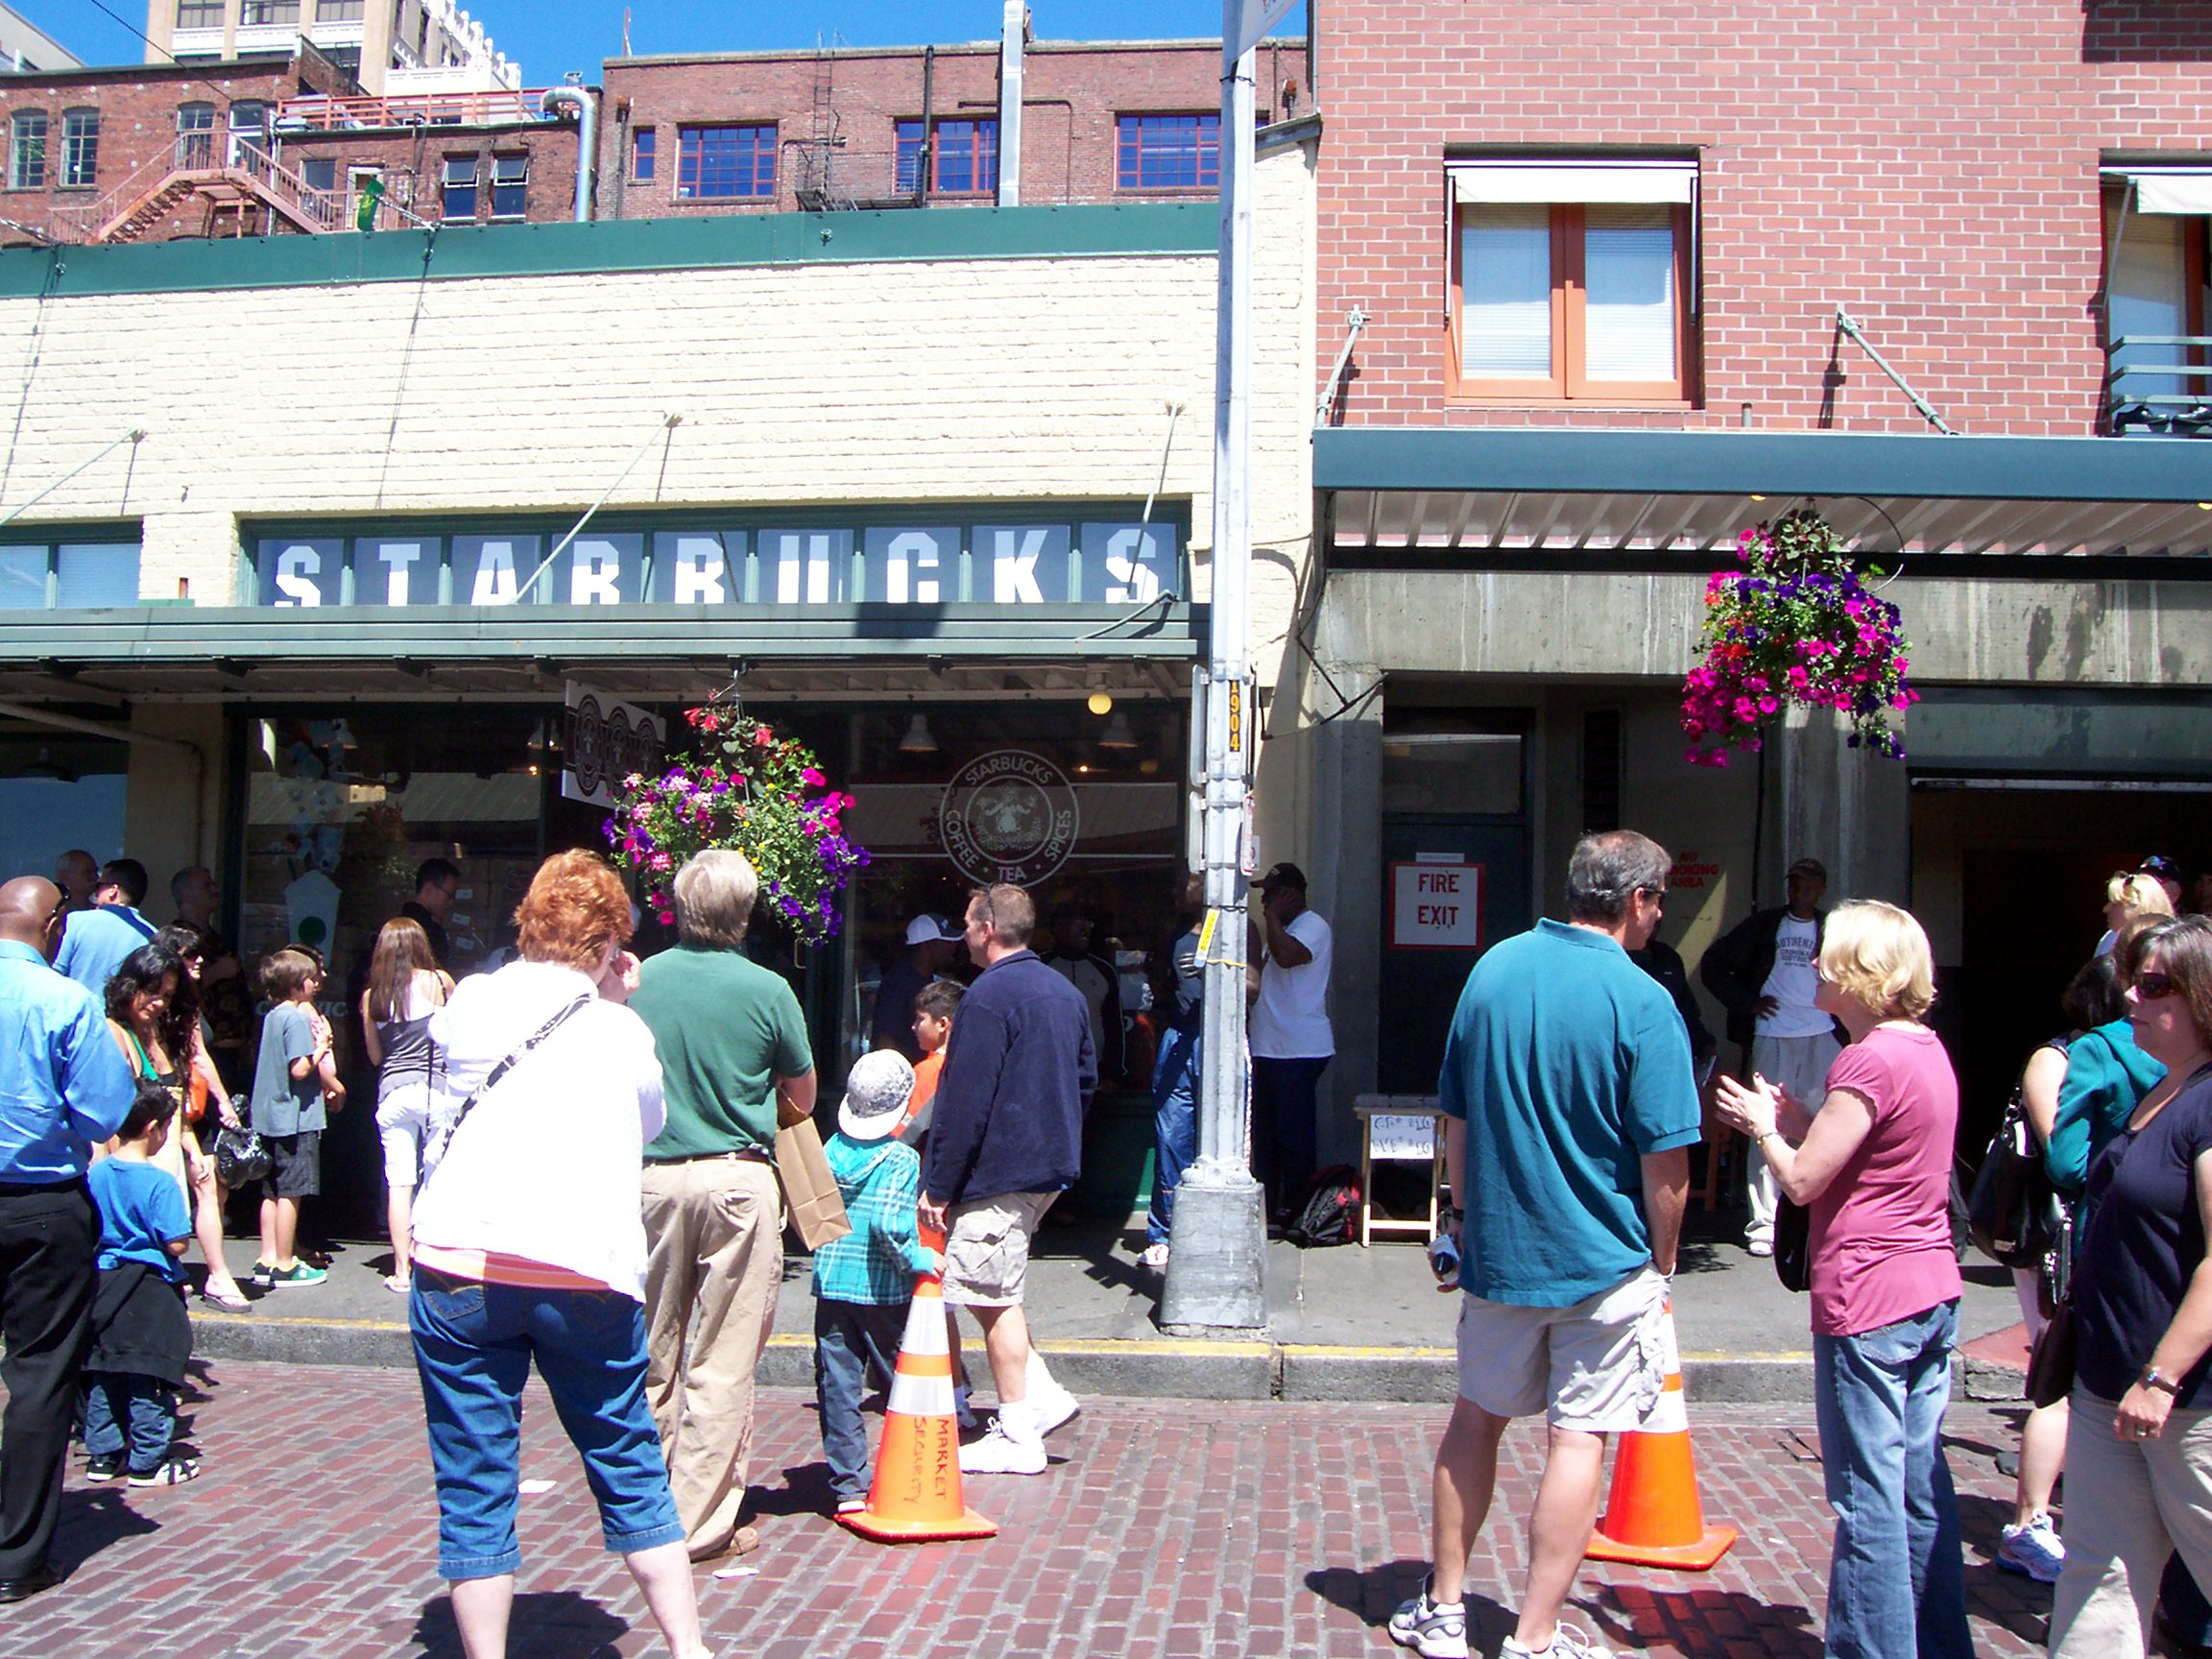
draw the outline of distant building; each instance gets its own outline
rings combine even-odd
[[[520,68],[496,51],[484,27],[452,0],[147,0],[148,62],[206,62],[275,51],[289,54],[301,37],[355,77],[364,92],[373,96],[520,89]]]
[[[1220,51],[1218,40],[1034,41],[1018,26],[1005,40],[930,46],[633,57],[606,60],[597,201],[600,218],[635,218],[931,205],[1034,205],[1211,199],[1218,189]],[[1260,46],[1256,105],[1261,125],[1309,113],[1304,46],[1272,38]]]
[[[26,73],[80,67],[82,60],[42,32],[38,27],[11,8],[0,4],[0,74]]]
[[[371,96],[322,50],[296,36],[285,49],[211,62],[154,63],[0,77],[0,116],[6,138],[7,222],[0,223],[0,244],[133,242],[242,235],[345,232],[423,224],[564,220],[573,201],[579,129],[574,115],[547,116],[541,93],[502,90]]]

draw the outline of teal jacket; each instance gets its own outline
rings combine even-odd
[[[2085,1184],[2089,1166],[2107,1142],[2122,1130],[2141,1098],[2167,1074],[2164,1067],[2136,1046],[2128,1020],[2124,1018],[2083,1033],[2067,1049],[2067,1065],[2045,1163],[2054,1184],[2069,1195],[2080,1194]]]

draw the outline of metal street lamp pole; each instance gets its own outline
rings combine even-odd
[[[1266,1323],[1262,1263],[1265,1240],[1262,1191],[1249,1169],[1245,1026],[1246,886],[1240,846],[1251,778],[1249,684],[1251,262],[1256,45],[1295,0],[1224,0],[1222,101],[1219,138],[1220,249],[1218,261],[1211,641],[1203,709],[1205,900],[1212,928],[1202,974],[1204,1000],[1196,1156],[1177,1187],[1160,1321],[1170,1329],[1258,1331]]]

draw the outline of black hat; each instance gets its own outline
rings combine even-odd
[[[1308,881],[1304,873],[1295,864],[1282,860],[1273,866],[1253,884],[1263,891],[1275,887],[1292,888],[1303,894],[1308,890]]]
[[[2148,874],[2159,878],[2178,881],[2180,874],[2179,867],[2174,859],[2161,854],[2153,854],[2144,858],[2138,868],[2140,873]]]

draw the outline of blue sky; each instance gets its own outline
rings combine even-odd
[[[925,5],[877,0],[629,0],[631,46],[637,54],[807,47],[833,39],[852,46],[938,43],[996,38],[1003,11],[1001,0],[933,0]],[[565,70],[580,69],[595,82],[601,59],[620,54],[625,0],[476,0],[468,7],[504,52],[520,62],[528,85],[557,84]],[[1218,36],[1222,12],[1220,0],[1030,0],[1033,33],[1047,39]],[[16,7],[88,63],[142,61],[146,49],[132,29],[144,23],[147,0],[104,0],[132,28],[113,20],[89,0],[15,0]],[[1287,15],[1277,33],[1302,36],[1305,14],[1301,6]]]

